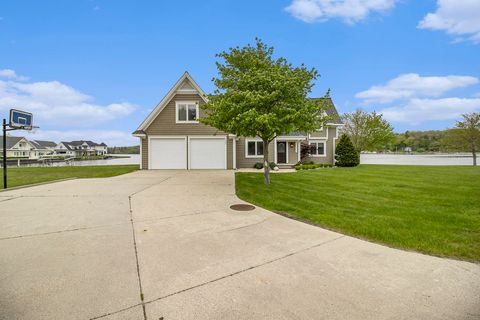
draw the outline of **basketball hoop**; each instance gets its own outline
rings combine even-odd
[[[7,131],[18,130],[24,130],[31,131],[39,127],[33,127],[33,114],[31,113],[15,109],[11,109],[9,122],[7,123],[6,119],[3,119],[3,145],[3,154],[2,158],[3,162],[3,186],[5,190],[7,187],[7,149],[6,145]]]

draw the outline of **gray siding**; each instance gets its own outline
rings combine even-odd
[[[333,164],[334,162],[334,139],[336,136],[336,127],[329,127],[328,130],[328,139],[326,140],[320,140],[326,142],[325,147],[326,145],[326,157],[313,157],[311,156],[306,159],[306,161],[313,161],[314,163],[323,164]],[[314,137],[313,134],[310,140],[313,140]],[[324,131],[326,131],[325,128]],[[315,137],[317,136],[316,134]]]
[[[142,169],[148,169],[148,139],[146,138],[142,138],[141,141],[142,150],[141,159],[142,165]]]
[[[237,163],[237,168],[253,168],[254,164],[258,162],[263,162],[263,158],[246,158],[245,155],[245,150],[246,146],[245,143],[245,139],[244,137],[240,137],[236,143],[237,149],[236,153]],[[269,144],[269,161],[274,161],[274,144],[273,142]]]
[[[328,129],[324,127],[322,130],[314,132],[309,135],[312,137],[325,138],[327,134],[327,130],[325,129]],[[330,135],[330,132],[329,133]]]
[[[188,124],[176,123],[175,104],[176,101],[198,101],[200,106],[200,119],[204,113],[201,107],[204,103],[201,97],[197,94],[176,94],[159,114],[155,120],[148,126],[145,131],[147,135],[215,135],[213,134],[225,135],[226,134],[212,127],[200,123],[196,124]]]
[[[232,138],[227,138],[227,169],[233,169],[233,142]]]

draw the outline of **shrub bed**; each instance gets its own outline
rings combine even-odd
[[[335,167],[331,164],[298,164],[293,167],[298,171],[299,170],[307,170],[321,168],[330,168]]]

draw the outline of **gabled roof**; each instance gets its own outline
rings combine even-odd
[[[23,139],[24,139],[28,142],[24,137],[16,137],[8,136],[7,134],[6,141],[6,148],[7,150],[10,149]],[[0,149],[3,150],[3,143],[0,143]],[[3,141],[3,136],[0,136],[0,141]]]
[[[314,101],[321,101],[326,103],[326,110],[327,116],[331,117],[332,119],[328,121],[327,125],[328,124],[341,125],[343,124],[341,120],[337,110],[331,98],[329,97],[321,97],[319,98],[308,98],[309,100]]]
[[[95,142],[88,140],[76,140],[78,141],[62,142],[65,146],[65,144],[69,144],[71,146],[80,146],[84,144],[86,144],[90,147],[101,146],[106,146],[106,144],[102,142],[103,143],[99,144]]]
[[[67,150],[71,151],[74,149],[72,149],[70,144],[68,143],[70,142],[61,141],[60,144],[63,144]]]
[[[57,144],[55,142],[51,141],[35,140],[33,140],[29,142],[31,142],[36,144],[40,147],[45,148],[54,148]]]
[[[138,131],[142,131],[146,129],[154,120],[158,115],[166,106],[177,92],[182,93],[193,93],[195,92],[199,94],[206,103],[208,101],[207,96],[203,90],[200,87],[193,79],[189,73],[186,71],[180,78],[173,86],[142,123],[134,133]],[[188,82],[184,81],[188,80]]]

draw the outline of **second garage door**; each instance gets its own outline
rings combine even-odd
[[[225,137],[212,137],[206,138],[194,137],[190,137],[189,142],[189,155],[190,169],[226,169],[226,141]]]

